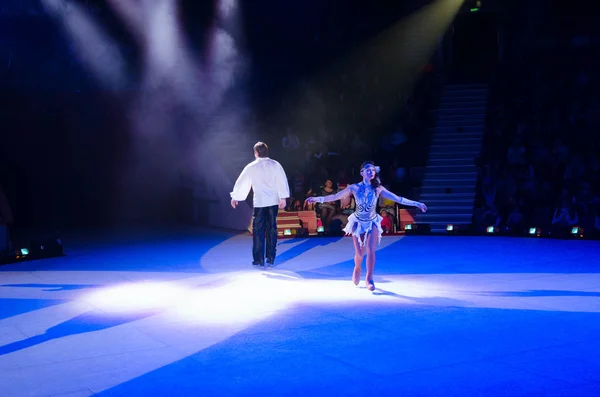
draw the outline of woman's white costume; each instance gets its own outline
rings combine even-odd
[[[381,240],[383,232],[381,225],[382,218],[376,211],[378,196],[376,191],[372,186],[363,184],[364,182],[357,183],[357,191],[353,194],[355,195],[356,207],[355,212],[349,216],[347,224],[343,230],[348,235],[352,235],[357,237],[360,245],[363,247],[367,237],[374,226],[379,230],[378,244]],[[361,237],[364,233],[364,239]]]

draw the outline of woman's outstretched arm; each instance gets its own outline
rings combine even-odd
[[[317,202],[320,203],[336,201],[345,198],[349,197],[352,191],[350,186],[348,186],[348,187],[341,191],[335,194],[324,196],[315,197],[311,197],[307,198],[306,202],[309,203],[313,203]]]
[[[382,186],[380,188],[381,190],[380,195],[385,198],[396,202],[403,205],[417,207],[423,212],[427,212],[427,207],[424,203],[415,201],[399,196],[388,190]]]

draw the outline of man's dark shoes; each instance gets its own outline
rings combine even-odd
[[[274,264],[274,259],[267,258],[267,262],[268,266],[273,266]]]
[[[254,261],[252,263],[253,266],[264,266],[264,262],[260,262]]]

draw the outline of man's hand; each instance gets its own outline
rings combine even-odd
[[[420,202],[418,202],[416,206],[423,212],[426,212],[427,211],[427,207],[424,203]]]
[[[286,199],[280,199],[279,205],[279,209],[285,209],[285,208],[287,204]]]
[[[231,201],[231,206],[235,209],[237,207],[238,203],[238,201],[233,199]]]

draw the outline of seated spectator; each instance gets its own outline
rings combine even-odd
[[[353,195],[348,197],[341,200],[340,201],[340,212],[344,214],[349,215],[353,213],[355,209],[355,203]]]
[[[286,134],[287,135],[282,138],[282,146],[286,151],[290,151],[290,152],[298,150],[300,146],[300,142],[298,136],[293,133],[291,129],[291,128],[288,127]]]
[[[579,156],[573,155],[568,162],[566,166],[564,171],[563,178],[564,182],[571,186],[578,185],[582,180],[584,173],[585,169],[584,165]]]
[[[394,230],[394,224],[392,216],[389,212],[385,210],[381,210],[380,214],[382,217],[381,226],[385,235],[393,232]]]
[[[578,215],[574,208],[567,200],[563,199],[560,207],[556,208],[554,214],[552,221],[552,226],[554,230],[555,234],[560,235],[566,233],[567,228],[577,225],[579,221]]]
[[[326,231],[328,231],[332,219],[336,212],[336,202],[330,203],[322,203],[317,206],[320,210],[320,216]],[[336,194],[338,190],[334,188],[333,182],[329,179],[325,181],[325,182],[320,192],[319,196],[325,196],[329,195]]]
[[[342,230],[345,227],[348,221],[348,216],[355,212],[355,202],[353,196],[340,200],[340,206],[335,214],[332,219],[330,226],[330,234],[336,234],[337,229],[337,225],[341,226]]]
[[[519,182],[519,188],[518,186],[519,191],[523,192],[528,197],[532,197],[535,192],[536,184],[534,168],[531,164],[527,166],[522,166],[519,170],[518,178]]]
[[[305,200],[303,204],[303,210],[306,211],[315,211],[316,209],[316,203],[310,203]],[[311,196],[306,196],[309,197]]]
[[[499,227],[501,223],[501,217],[499,212],[495,206],[490,207],[492,208],[486,208],[481,216],[482,216],[483,220],[485,226],[492,226]]]
[[[302,211],[303,207],[301,201],[298,199],[294,199],[291,204],[289,208],[289,211],[294,212],[298,211]]]
[[[550,158],[550,152],[548,148],[543,144],[540,138],[536,136],[533,140],[532,145],[531,156],[532,164],[536,167],[540,167],[549,162]]]
[[[393,216],[395,216],[396,212],[396,203],[393,201],[380,197],[378,202],[378,206],[388,212]],[[384,185],[384,187],[391,191],[395,191],[388,185]]]
[[[293,179],[293,196],[298,199],[303,200],[305,197],[306,182],[305,177],[300,171],[296,171],[294,174]]]
[[[515,205],[512,210],[509,214],[506,223],[507,228],[511,231],[515,231],[515,232],[523,230],[525,226],[524,221],[524,215],[521,208],[522,204],[521,201],[520,205]]]
[[[482,181],[482,192],[484,199],[486,208],[492,208],[496,199],[496,184],[493,183],[491,176],[485,176]]]
[[[509,167],[509,169],[513,169],[517,168],[522,165],[526,164],[526,159],[525,157],[526,151],[519,138],[515,138],[515,139],[512,145],[508,150],[507,160],[507,164]]]

